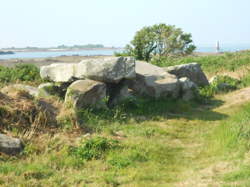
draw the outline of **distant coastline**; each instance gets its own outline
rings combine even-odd
[[[123,48],[118,48],[106,47],[104,48],[76,48],[66,49],[50,48],[44,49],[40,48],[36,49],[7,49],[9,50],[3,49],[0,51],[4,52],[12,52],[13,55],[16,52],[59,52],[74,51],[91,50],[118,50]]]
[[[107,47],[101,44],[88,44],[86,45],[76,45],[70,46],[64,45],[60,45],[56,47],[47,47],[43,48],[39,47],[30,47],[18,48],[14,47],[8,48],[4,48],[0,49],[0,51],[5,52],[41,52],[60,52],[73,51],[90,50],[112,50],[121,49],[123,48],[111,47]]]
[[[15,54],[13,51],[0,51],[0,55],[6,55]]]

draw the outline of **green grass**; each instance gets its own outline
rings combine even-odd
[[[227,104],[227,100],[220,100],[226,92],[221,92],[218,98],[218,91],[211,93],[216,96],[203,104],[196,101],[186,102],[179,100],[165,99],[153,100],[149,98],[139,98],[135,100],[128,100],[117,107],[107,110],[86,110],[77,112],[77,117],[81,122],[81,126],[74,130],[70,120],[65,114],[62,126],[67,126],[52,132],[46,131],[26,142],[25,152],[16,157],[11,157],[0,155],[0,186],[7,186],[118,186],[161,186],[243,186],[247,186],[250,181],[250,160],[248,159],[250,146],[250,104],[237,105],[224,109],[219,107]],[[222,70],[234,71],[248,65],[249,52],[226,54],[220,56],[198,57],[187,57],[174,62],[178,64],[196,61],[201,63],[206,72],[216,72]],[[250,85],[250,76],[246,75],[238,82],[224,77],[218,82],[226,82],[238,89]],[[3,106],[0,110],[0,116],[6,112]],[[173,63],[164,61],[164,66]],[[220,165],[226,164],[225,168]],[[227,60],[228,64],[224,65]]]
[[[115,117],[115,110],[102,115],[97,121],[103,119],[103,123],[97,124],[93,118],[94,110],[89,116],[88,122],[90,126],[100,125],[101,129],[96,127],[92,135],[87,136],[78,133],[74,135],[69,132],[62,132],[56,135],[46,134],[28,143],[23,154],[16,158],[0,157],[0,181],[2,186],[28,185],[39,186],[68,186],[72,185],[89,186],[170,186],[177,185],[181,182],[197,180],[197,186],[202,178],[200,171],[221,161],[225,161],[233,164],[236,160],[237,164],[234,170],[214,176],[213,181],[222,181],[225,185],[237,181],[250,181],[246,167],[240,164],[249,148],[250,129],[248,125],[250,117],[250,104],[238,108],[230,118],[231,113],[224,114],[212,109],[222,104],[212,100],[209,107],[193,103],[185,103],[168,100],[164,102],[143,100],[139,106],[122,111],[131,118],[125,119]],[[142,119],[141,114],[147,117]]]
[[[98,132],[103,130],[109,128],[110,124],[126,124],[131,122],[134,123],[140,123],[148,120],[157,121],[161,119],[168,118],[172,118],[167,114],[173,114],[182,112],[184,113],[189,111],[193,107],[197,107],[199,104],[196,102],[185,102],[185,101],[168,98],[169,99],[155,99],[149,98],[139,97],[136,99],[129,99],[125,101],[117,106],[111,109],[103,109],[99,110],[91,109],[79,111],[77,113],[78,119],[84,127],[87,127],[93,131]]]
[[[217,149],[223,152],[223,153],[228,151],[230,152],[235,150],[235,151],[239,153],[243,153],[250,149],[250,104],[246,104],[245,106],[242,106],[239,112],[231,117],[230,120],[224,122],[223,121],[221,125],[217,127],[213,133],[212,140],[216,137],[216,141],[213,146],[215,149],[217,145],[218,147]]]
[[[237,113],[233,114],[229,119],[224,121],[219,125],[211,131],[211,133],[208,137],[208,141],[209,145],[207,147],[207,153],[211,156],[218,160],[224,161],[228,163],[233,168],[220,176],[220,180],[224,181],[227,185],[238,184],[237,186],[247,186],[250,181],[250,162],[248,158],[250,147],[250,103],[244,105],[239,107]]]
[[[197,110],[201,106],[196,103],[171,100],[158,100],[140,99],[136,105],[132,105],[132,103],[125,103],[121,107],[108,111],[87,111],[87,114],[82,114],[86,124],[92,129],[93,134],[89,136],[84,136],[84,134],[78,134],[71,139],[70,132],[53,136],[49,134],[42,136],[36,141],[35,139],[27,144],[24,154],[17,158],[4,158],[0,163],[0,180],[3,186],[16,185],[23,185],[62,186],[78,185],[83,186],[117,186],[121,185],[128,186],[169,186],[180,181],[185,180],[184,172],[189,169],[191,163],[195,163],[196,159],[193,160],[190,156],[190,149],[185,146],[201,140],[200,131],[203,126],[205,134],[208,128],[206,125],[215,120],[224,119],[226,116],[222,114],[208,110]],[[196,154],[195,149],[191,148],[192,154]],[[214,107],[218,104],[214,103],[210,107]]]

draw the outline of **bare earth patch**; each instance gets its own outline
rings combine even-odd
[[[245,102],[250,101],[250,87],[248,87],[246,88],[232,92],[226,95],[220,96],[218,96],[218,99],[220,99],[224,101],[225,103],[220,107],[217,109],[223,109],[231,107],[231,106],[244,104]]]

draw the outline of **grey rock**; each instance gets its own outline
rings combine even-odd
[[[187,77],[188,78],[197,85],[200,86],[204,86],[209,85],[209,83],[206,76],[202,70],[199,64],[197,63],[191,63],[187,64],[180,65],[167,67],[163,68],[169,73],[176,75],[179,79],[183,77]]]
[[[176,98],[179,96],[180,86],[179,80],[175,77],[177,76],[168,73],[163,69],[159,67],[145,62],[137,61],[136,64],[136,78],[137,79],[128,81],[129,88],[136,92],[137,94],[142,95],[148,96],[156,98],[163,97],[172,97]]]
[[[198,93],[197,94],[198,89],[197,85],[188,78],[186,77],[182,77],[184,78],[179,79],[181,84],[181,88],[182,98],[183,100],[188,101],[194,99]]]
[[[19,153],[24,149],[24,145],[20,139],[14,138],[11,137],[3,134],[0,134],[0,152],[10,155],[15,155]]]
[[[42,79],[48,80],[56,82],[71,82],[72,78],[76,76],[75,74],[78,73],[75,71],[81,71],[82,73],[83,74],[85,73],[85,69],[82,69],[78,68],[78,64],[77,63],[75,64],[59,63],[55,63],[47,66],[42,66],[40,69],[40,75]],[[83,75],[81,77],[77,77],[80,79],[83,78]],[[79,72],[78,74],[80,74]]]
[[[80,62],[80,66],[83,66],[86,70],[85,78],[86,78],[107,83],[118,83],[123,79],[134,79],[136,75],[135,72],[135,59],[131,57],[107,57],[107,58],[92,60],[84,60]]]
[[[217,88],[222,91],[227,91],[236,89],[237,88],[227,83],[221,83],[217,85]]]
[[[81,110],[89,107],[96,108],[100,108],[105,107],[105,105],[103,101],[106,96],[106,84],[104,83],[91,80],[78,80],[71,84],[68,88],[65,97],[65,104],[72,107],[76,110]]]
[[[14,90],[12,89],[19,90],[23,90],[27,92],[31,95],[35,97],[37,97],[39,93],[38,88],[32,86],[20,84],[12,84],[14,85],[10,85],[5,87],[1,89],[1,92],[5,93],[6,94],[7,94],[12,91]]]
[[[106,57],[99,59],[90,59],[84,60],[79,63],[75,64],[52,64],[48,66],[43,66],[40,70],[40,74],[43,79],[47,79],[51,81],[58,82],[70,82],[74,79],[89,79],[103,82],[112,83],[117,83],[123,79],[131,79],[135,78],[135,59],[131,57]]]

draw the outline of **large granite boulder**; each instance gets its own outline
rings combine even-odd
[[[209,84],[208,80],[206,76],[202,70],[199,64],[197,63],[188,63],[190,64],[186,64],[180,65],[172,66],[164,68],[167,72],[176,75],[180,80],[180,78],[185,77],[189,78],[190,80],[199,86],[204,86],[209,85]]]
[[[135,72],[135,59],[131,57],[108,57],[108,58],[89,60],[84,60],[80,62],[80,67],[84,67],[86,70],[85,77],[89,79],[103,82],[108,83],[118,83],[123,79],[134,79],[136,75]]]
[[[106,58],[101,58],[84,60],[79,63],[75,64],[52,64],[48,66],[43,66],[40,70],[40,74],[43,79],[47,79],[56,82],[69,82],[75,79],[89,79],[103,82],[112,83],[117,83],[123,79],[131,79],[135,78],[135,59],[131,57],[104,57]]]
[[[198,89],[197,85],[188,78],[186,77],[182,77],[184,78],[180,78],[179,80],[181,84],[181,91],[182,99],[186,101],[188,101],[194,99],[198,93]]]
[[[180,86],[179,80],[175,77],[177,76],[168,73],[163,69],[159,67],[145,62],[137,61],[136,64],[136,78],[137,79],[128,81],[129,88],[136,92],[137,94],[142,95],[148,96],[156,98],[163,97],[172,97],[176,98],[179,96]]]
[[[71,84],[68,88],[65,97],[65,104],[68,106],[72,107],[76,110],[80,110],[84,109],[88,107],[97,108],[101,108],[105,106],[104,102],[103,101],[106,96],[106,84],[104,83],[91,80],[78,80]]]
[[[10,155],[15,155],[19,153],[24,149],[24,145],[20,139],[14,138],[11,137],[3,134],[0,134],[0,152],[3,153]]]
[[[85,69],[80,69],[78,68],[78,64],[56,63],[55,64],[51,64],[47,66],[42,66],[40,69],[40,75],[43,79],[52,81],[57,82],[71,82],[72,80],[76,75],[76,71],[82,71],[82,75],[83,73],[84,75]],[[82,76],[83,77],[78,77],[79,79],[84,77]],[[78,74],[80,74],[79,72]]]

